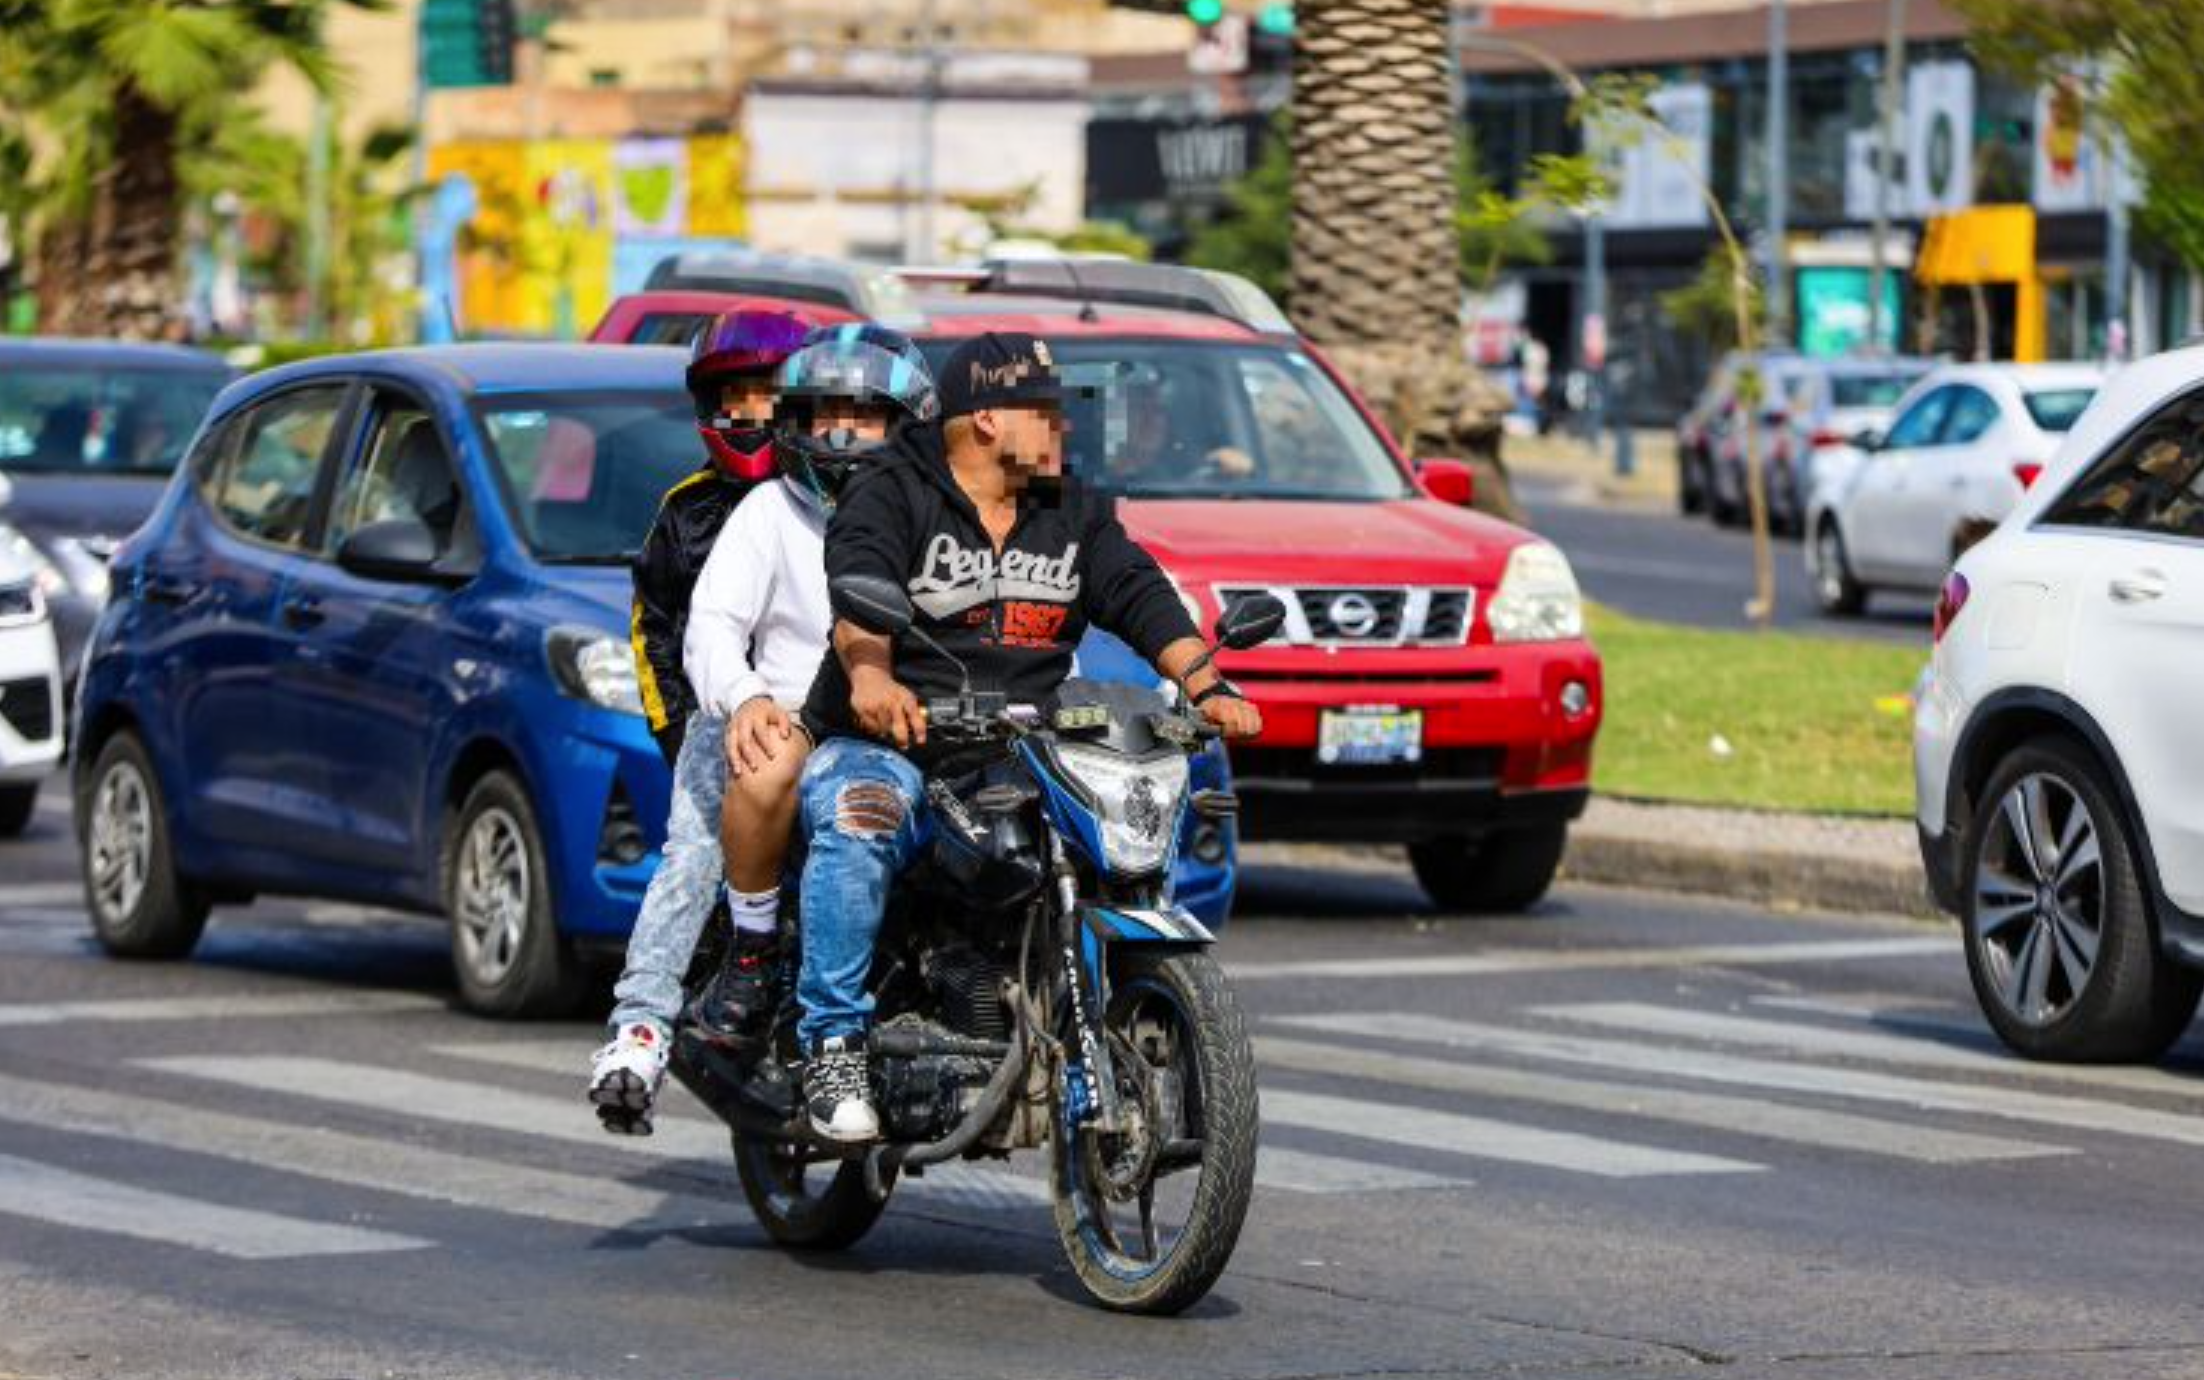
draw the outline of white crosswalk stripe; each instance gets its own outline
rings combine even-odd
[[[310,991],[280,994],[245,994],[0,1004],[0,1027],[92,1023],[209,1022],[245,1019],[286,1019],[378,1015],[442,1009],[446,1004],[428,996],[399,992],[342,992]]]
[[[2023,1078],[2030,1081],[2078,1084],[2096,1089],[2119,1088],[2158,1094],[2204,1097],[2204,1080],[2157,1069],[2036,1063],[1982,1049],[1967,1049],[1933,1038],[1744,1017],[1635,1003],[1595,1003],[1536,1008],[1534,1014],[1547,1018],[1699,1042],[1742,1045],[1811,1057],[1830,1057]]]
[[[1929,1163],[1966,1163],[2072,1153],[2065,1149],[2006,1138],[1982,1136],[1756,1099],[1578,1079],[1496,1065],[1375,1053],[1363,1049],[1266,1036],[1257,1041],[1258,1058],[1269,1067],[1462,1094],[1542,1103],[1602,1114],[1650,1119],[1758,1138]]]
[[[0,911],[12,911],[15,907],[58,906],[82,902],[84,895],[83,883],[74,881],[0,884]]]
[[[1703,967],[1738,967],[1799,964],[1816,965],[1957,954],[1957,940],[1949,937],[1909,936],[1876,939],[1696,946],[1532,950],[1422,957],[1354,958],[1225,964],[1235,982],[1312,978],[1455,977],[1610,969],[1627,970]]]
[[[1929,1080],[1854,1069],[1785,1062],[1628,1041],[1578,1037],[1406,1013],[1381,1012],[1286,1017],[1279,1024],[1365,1037],[1455,1047],[1518,1058],[1584,1065],[1662,1077],[1872,1101],[2204,1147],[2204,1117],[2010,1088]]]
[[[0,1154],[0,1214],[75,1228],[188,1247],[238,1259],[262,1260],[414,1250],[432,1245],[428,1240],[341,1224],[319,1222],[219,1204],[83,1174],[11,1155]]]

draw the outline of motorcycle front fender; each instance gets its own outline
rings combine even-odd
[[[1183,947],[1203,947],[1215,943],[1215,937],[1192,913],[1176,905],[1147,908],[1119,908],[1090,903],[1080,906],[1082,922],[1109,943]]]

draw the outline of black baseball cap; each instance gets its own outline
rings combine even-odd
[[[943,419],[986,409],[1018,407],[1061,407],[1064,390],[1046,342],[1022,331],[990,331],[965,340],[950,354],[937,375],[937,394]]]

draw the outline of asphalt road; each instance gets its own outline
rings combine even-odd
[[[2204,1375],[2204,1308],[2193,1281],[2204,1210],[2189,1190],[2204,1129],[2204,1063],[2153,1071],[2024,1067],[1985,1042],[1948,931],[1572,887],[1525,920],[1484,924],[1429,915],[1403,877],[1259,870],[1223,947],[1262,1047],[1266,1130],[1262,1186],[1234,1265],[1210,1300],[1177,1321],[1117,1319],[1079,1301],[1035,1191],[1035,1165],[935,1175],[844,1257],[800,1260],[771,1248],[740,1207],[714,1126],[682,1107],[645,1143],[602,1138],[579,1094],[590,1024],[499,1026],[454,1013],[436,930],[341,908],[273,904],[218,918],[194,963],[120,965],[88,947],[58,810],[0,853],[0,1377],[89,1377],[955,1377],[1662,1376],[1708,1364],[1734,1376],[1934,1378]]]
[[[1569,487],[1527,476],[1516,483],[1532,527],[1563,548],[1590,598],[1624,612],[1652,619],[1709,627],[1742,628],[1753,626],[1744,610],[1754,591],[1750,534],[1716,527],[1710,521],[1655,509],[1593,501]],[[1778,538],[1774,543],[1777,598],[1775,625],[1789,630],[1927,644],[1934,599],[1896,594],[1876,594],[1861,618],[1825,618],[1814,606],[1798,541]]]

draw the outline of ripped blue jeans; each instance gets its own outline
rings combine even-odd
[[[924,803],[922,772],[901,753],[875,742],[838,736],[819,746],[807,762],[800,785],[799,830],[807,842],[801,893],[802,959],[798,989],[802,1011],[798,1035],[806,1052],[825,1039],[865,1034],[874,1005],[866,985],[891,886],[930,841],[932,824]]]

